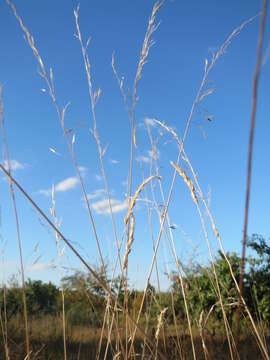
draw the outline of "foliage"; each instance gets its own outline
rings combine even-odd
[[[28,280],[25,285],[26,289],[26,296],[28,311],[29,314],[51,314],[56,313],[59,293],[59,291],[55,285],[50,282],[48,283],[43,283],[40,281],[36,281]]]
[[[202,266],[198,264],[193,264],[189,268],[185,268],[185,275],[183,279],[185,291],[188,303],[193,321],[198,320],[203,310],[206,314],[210,312],[214,314],[216,320],[221,320],[222,315],[218,297],[214,268],[216,272],[223,304],[227,316],[230,323],[232,323],[234,313],[238,305],[239,299],[235,284],[230,272],[227,261],[222,253],[218,252],[213,264]],[[255,257],[250,256],[247,260],[246,273],[245,272],[243,294],[247,304],[253,315],[264,320],[269,326],[270,320],[270,248],[262,236],[255,234],[249,239],[248,246],[257,253]],[[173,277],[172,289],[175,295],[176,314],[185,313],[184,303],[179,279],[178,275],[174,272]],[[226,255],[230,263],[237,282],[239,283],[241,258],[235,253],[227,253]]]
[[[258,317],[263,319],[268,324],[270,324],[270,248],[267,244],[265,240],[262,236],[257,234],[253,234],[249,240],[248,245],[258,256],[250,262],[249,280],[250,284],[251,293],[253,296],[254,311],[258,310],[257,311]]]
[[[192,264],[184,269],[183,285],[185,290],[187,303],[193,323],[197,323],[202,312],[206,314],[211,313],[212,320],[222,322],[222,316],[220,304],[218,298],[216,282],[213,269],[215,269],[220,289],[223,305],[229,321],[232,325],[233,316],[239,300],[237,291],[226,260],[220,251],[212,264]],[[65,300],[66,320],[70,325],[90,325],[98,327],[102,324],[107,299],[102,286],[88,273],[78,271],[63,279]],[[259,320],[263,320],[265,324],[270,325],[270,247],[262,236],[252,235],[247,244],[254,253],[247,260],[246,272],[244,280],[244,296],[247,304],[253,316]],[[162,309],[167,308],[166,318],[167,324],[172,324],[175,318],[181,322],[185,317],[185,310],[179,277],[175,272],[172,277],[172,284],[170,292],[157,293],[154,287],[149,284],[142,308],[142,318],[153,323]],[[62,307],[62,299],[60,291],[54,284],[39,281],[27,280],[25,286],[28,313],[39,317],[47,315],[61,315]],[[2,315],[4,311],[4,304],[6,304],[6,313],[8,319],[23,313],[22,290],[16,278],[12,278],[8,287],[0,291],[0,300]],[[119,304],[124,305],[124,286],[121,278],[117,277],[112,281],[108,280],[107,276],[102,270],[97,268],[96,271],[102,282],[110,285],[113,293],[118,295]],[[127,289],[128,306],[134,317],[138,314],[143,297],[143,292],[135,289]],[[228,253],[227,255],[237,281],[239,280],[240,257],[235,253]],[[4,303],[4,291],[6,298]]]

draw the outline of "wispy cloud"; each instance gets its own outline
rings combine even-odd
[[[25,270],[28,272],[37,272],[55,268],[55,265],[53,261],[49,262],[51,263],[47,263],[37,262],[32,264],[26,265]],[[9,260],[2,263],[1,261],[0,266],[0,271],[5,270],[9,272],[17,272],[19,269],[19,263],[15,260]]]
[[[73,189],[77,186],[79,182],[77,178],[75,177],[70,177],[62,181],[55,185],[55,192],[65,192],[69,190]],[[50,196],[51,192],[51,189],[41,189],[40,191],[39,189],[39,194],[46,196]]]
[[[14,260],[6,260],[5,262],[4,260],[4,264],[1,260],[0,264],[0,268],[1,272],[3,270],[9,270],[16,271],[19,266],[17,262]]]
[[[12,171],[21,170],[25,168],[25,166],[21,163],[18,161],[14,159],[13,159],[9,161],[10,165]],[[4,165],[5,169],[8,169],[8,164],[7,160],[4,160]]]
[[[38,262],[28,266],[26,266],[26,271],[29,272],[39,272],[44,271],[50,269],[54,269],[56,266],[52,260],[50,263],[44,263]]]
[[[95,179],[98,181],[102,181],[102,176],[98,174],[95,174]]]
[[[55,187],[55,191],[58,192],[63,192],[67,191],[76,187],[79,181],[78,180],[76,177],[70,177],[58,183]]]
[[[45,195],[43,196],[49,197],[51,194],[51,189],[42,189],[37,192],[41,195]]]
[[[105,193],[105,189],[98,189],[88,194],[87,195],[88,200],[91,200],[96,199],[104,195]]]
[[[139,155],[141,156],[137,156],[136,159],[137,162],[141,162],[147,164],[149,164],[151,162],[151,158],[149,156]]]
[[[81,173],[82,174],[86,174],[86,173],[88,169],[87,168],[83,166],[79,166],[78,168]]]
[[[147,164],[151,163],[152,160],[158,160],[160,155],[158,150],[154,151],[153,150],[149,150],[147,153],[147,155],[140,155],[136,157],[136,161],[139,162],[141,162]]]
[[[107,199],[102,199],[92,204],[92,206],[93,210],[98,214],[103,215],[111,214],[110,213],[109,203]],[[121,212],[122,211],[126,209],[128,205],[127,200],[122,201],[114,198],[112,198],[111,201],[112,212],[115,213]]]
[[[119,161],[115,159],[110,159],[110,163],[114,165],[120,164],[119,163]]]

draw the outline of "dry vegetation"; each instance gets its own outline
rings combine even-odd
[[[16,18],[38,63],[40,72],[49,93],[65,138],[72,162],[79,181],[98,249],[100,266],[94,269],[60,230],[55,207],[54,187],[52,193],[51,218],[44,213],[12,175],[8,153],[8,142],[5,135],[3,106],[1,93],[1,121],[4,157],[9,167],[0,166],[2,171],[10,181],[10,190],[17,227],[18,248],[20,253],[21,286],[15,283],[2,287],[0,320],[2,341],[0,351],[0,359],[137,359],[269,359],[268,332],[270,305],[269,298],[263,293],[269,291],[269,278],[261,278],[260,287],[250,289],[251,282],[270,271],[262,261],[260,269],[245,275],[246,282],[239,285],[241,259],[234,254],[226,254],[214,218],[200,184],[198,176],[185,151],[185,142],[189,135],[191,122],[196,108],[213,90],[206,84],[214,67],[234,39],[254,18],[248,20],[235,29],[211,58],[205,61],[204,73],[186,123],[185,130],[181,138],[165,123],[153,119],[146,121],[147,131],[152,148],[152,154],[157,154],[156,142],[153,138],[149,122],[153,121],[171,137],[177,146],[177,161],[171,163],[174,172],[168,195],[163,188],[163,180],[159,175],[158,156],[153,155],[150,176],[145,178],[143,173],[141,184],[134,188],[134,155],[136,151],[135,113],[138,85],[153,42],[152,37],[159,25],[156,19],[163,5],[161,1],[154,5],[142,46],[131,95],[126,93],[124,85],[117,71],[114,56],[112,60],[112,70],[117,81],[131,127],[130,142],[130,159],[128,189],[128,208],[123,220],[125,237],[120,239],[116,228],[109,184],[103,159],[104,153],[98,131],[98,121],[96,117],[96,106],[102,90],[93,88],[91,65],[87,52],[88,42],[84,43],[79,21],[79,7],[74,11],[76,34],[82,53],[89,93],[93,133],[99,156],[99,162],[108,201],[117,256],[112,273],[108,274],[108,267],[101,249],[98,233],[82,175],[74,150],[75,139],[65,127],[65,117],[66,107],[61,107],[55,92],[53,70],[47,69],[28,29],[11,1],[6,1]],[[25,281],[20,233],[14,188],[20,192],[55,233],[59,257],[58,266],[60,277],[60,288],[56,288],[53,284]],[[184,181],[200,218],[202,230],[209,250],[210,265],[201,268],[187,269],[177,255],[169,212],[170,203],[175,201],[173,193],[177,181]],[[152,211],[148,208],[148,221],[153,243],[153,255],[145,281],[144,291],[132,290],[128,288],[129,255],[135,246],[136,216],[134,208],[138,199],[143,193],[148,207],[150,202],[154,204],[160,225],[158,236],[154,239],[151,222]],[[167,272],[171,286],[168,292],[153,288],[150,283],[153,273],[159,278],[159,267],[157,255],[163,237],[174,259],[175,273]],[[63,277],[61,246],[63,242],[80,261],[86,272],[79,272],[68,278]],[[219,255],[215,256],[211,247],[206,221],[210,221],[212,231],[219,245]],[[266,254],[270,256],[269,248],[262,238],[253,238],[253,246]],[[260,65],[260,47],[254,84],[256,90]],[[157,204],[156,195],[157,190],[162,201],[162,208]],[[256,109],[256,91],[252,102]],[[266,7],[260,16],[263,23]],[[262,43],[263,24],[260,37]],[[255,111],[253,111],[253,124],[255,120]]]

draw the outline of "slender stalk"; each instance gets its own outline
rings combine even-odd
[[[101,142],[97,128],[97,124],[95,107],[97,102],[100,97],[101,93],[100,89],[95,93],[93,89],[91,71],[91,64],[87,54],[87,44],[85,47],[83,42],[78,20],[79,14],[79,9],[78,7],[74,14],[75,20],[77,33],[77,37],[81,46],[81,50],[87,78],[88,89],[91,107],[91,113],[93,120],[93,134],[96,141],[99,155],[100,165],[103,177],[106,192],[107,196],[110,214],[112,222],[114,236],[117,250],[117,254],[121,271],[122,271],[121,261],[120,254],[120,249],[117,234],[115,222],[113,212],[110,192],[104,164],[103,160],[104,152],[102,148]]]
[[[163,4],[163,1],[159,1],[154,4],[151,17],[150,17],[140,56],[139,60],[136,74],[133,86],[132,102],[131,109],[131,132],[130,155],[129,182],[129,199],[131,198],[132,192],[133,167],[134,150],[135,134],[135,128],[134,123],[135,119],[135,112],[137,97],[137,87],[142,74],[142,71],[148,57],[149,51],[153,44],[153,41],[151,41],[151,35],[155,32],[159,25],[159,24],[155,25],[155,21],[156,15],[160,9]],[[127,308],[127,268],[126,271],[125,296],[125,303]],[[127,228],[127,242],[129,238],[129,228],[130,224],[128,219]],[[126,344],[126,358],[128,356],[128,349]],[[126,343],[127,345],[128,343],[127,334],[126,333]],[[130,349],[134,346],[132,341]],[[126,322],[126,329],[127,327],[127,320]]]
[[[9,176],[9,183],[10,191],[15,219],[17,236],[17,240],[19,251],[20,265],[21,275],[22,287],[23,309],[24,314],[25,334],[26,344],[27,360],[30,360],[30,348],[29,329],[28,325],[27,306],[25,287],[24,267],[23,263],[23,259],[21,239],[20,229],[16,201],[13,186],[13,182]],[[4,125],[4,115],[3,111],[2,92],[2,87],[0,83],[0,108],[1,124],[2,136],[4,145],[4,149],[6,157],[7,167],[7,171],[9,175],[11,174],[11,167],[10,163],[8,147],[7,142]]]
[[[169,230],[169,236],[166,230],[163,231],[165,235],[172,252],[177,268],[179,268],[178,260],[175,252],[173,235],[170,227],[171,223],[168,212],[166,216],[167,218],[167,222]],[[174,306],[174,297],[172,288],[170,292],[171,296],[171,299],[173,315],[175,331],[176,331],[177,345],[181,360],[182,358],[179,333],[176,320],[176,316]],[[163,215],[159,208],[155,195],[155,194],[152,182],[151,184],[152,196],[155,206],[159,219],[161,225]],[[153,154],[157,153],[156,143],[153,140],[150,127],[146,120],[146,125],[149,138]],[[162,206],[165,206],[165,197],[161,180],[158,179],[160,194],[161,194]],[[158,161],[157,156],[153,156],[154,161],[151,160],[151,174],[152,172],[152,163],[154,162],[155,168],[155,173],[158,177],[159,172]],[[167,273],[169,274],[170,272],[167,264]],[[180,279],[182,276],[181,272],[178,272]],[[182,294],[184,299],[186,294]],[[167,259],[166,264],[169,263]],[[164,250],[165,253],[166,246]]]
[[[115,241],[117,252],[117,257],[119,264],[121,274],[123,271],[121,261],[120,252],[120,248],[118,239],[117,234],[115,221],[113,212],[110,192],[107,177],[103,160],[104,152],[102,148],[101,142],[97,128],[97,124],[95,106],[100,97],[101,93],[100,89],[96,92],[94,92],[92,81],[91,68],[91,64],[87,52],[87,47],[88,43],[84,45],[80,29],[79,22],[79,7],[76,8],[78,9],[74,11],[75,22],[76,26],[77,36],[81,49],[84,64],[87,80],[89,97],[90,101],[91,109],[91,113],[93,121],[93,134],[97,145],[99,157],[100,165],[104,182],[105,189],[107,197],[108,203],[112,224]],[[106,311],[104,316],[104,320],[101,333],[100,338],[99,346],[97,354],[97,358],[99,359],[102,340],[105,328],[105,320],[108,313]],[[112,282],[114,278],[114,271],[113,276],[111,280]],[[106,305],[106,310],[108,307]]]
[[[3,304],[1,303],[0,315],[1,327],[3,339],[3,344],[4,344],[6,360],[10,360],[9,353],[8,341],[8,337],[7,322],[8,324],[7,317],[7,310],[6,293],[6,289],[5,268],[5,261],[4,256],[5,248],[4,241],[1,233],[0,235],[2,246],[2,266],[3,270],[2,279],[2,288]],[[2,226],[2,220],[1,207],[0,209],[0,230]],[[3,306],[4,317],[3,319],[2,312],[2,304]]]
[[[267,0],[263,0],[263,5],[261,15],[261,19],[259,39],[258,46],[257,55],[256,66],[254,74],[253,83],[252,104],[250,126],[249,140],[248,151],[248,161],[246,185],[245,211],[244,216],[244,226],[242,248],[242,253],[240,271],[239,290],[240,288],[240,298],[243,294],[243,286],[245,267],[246,252],[247,234],[248,224],[249,210],[250,194],[251,182],[252,168],[253,148],[255,128],[256,113],[257,105],[257,101],[258,85],[261,67],[261,63],[263,42],[264,34],[265,22],[267,7]],[[237,342],[240,337],[240,304],[239,304],[237,324]]]
[[[6,360],[9,360],[9,351],[8,346],[7,333],[5,328],[5,324],[2,317],[2,310],[1,308],[0,315],[0,324],[2,335],[4,348],[5,350],[5,354]],[[1,305],[2,307],[2,304]]]
[[[61,294],[62,306],[62,318],[63,340],[64,360],[67,360],[67,356],[66,337],[66,327],[65,306],[65,298],[63,282],[62,260],[62,256],[63,256],[61,249],[61,244],[60,240],[61,240],[57,232],[55,234],[56,238],[56,242],[58,255],[58,266],[60,285]],[[54,187],[53,185],[52,190],[51,196],[52,204],[51,213],[54,219],[55,226],[59,228],[59,222],[57,218],[55,207],[55,196]]]

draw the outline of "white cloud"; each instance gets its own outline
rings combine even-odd
[[[63,192],[67,191],[76,187],[79,181],[76,177],[70,177],[58,183],[55,187],[55,191],[58,192]]]
[[[136,161],[139,162],[141,162],[147,164],[151,163],[152,160],[158,160],[160,155],[159,151],[157,150],[149,150],[147,153],[147,155],[140,155],[136,157]]]
[[[149,164],[151,162],[151,158],[149,156],[145,156],[141,155],[137,157],[136,156],[136,161],[139,162],[146,163],[144,164]]]
[[[50,269],[54,269],[56,267],[53,261],[49,263],[44,263],[38,262],[28,266],[26,266],[26,271],[29,272],[39,272],[44,271]]]
[[[120,164],[119,163],[119,161],[115,159],[110,159],[110,163],[114,165]]]
[[[79,181],[76,177],[70,177],[62,181],[55,185],[55,192],[65,192],[76,187],[78,185]],[[46,196],[50,196],[51,192],[51,189],[42,189],[37,192],[40,194]]]
[[[47,263],[37,262],[32,264],[25,267],[25,271],[30,272],[35,272],[42,271],[55,268],[55,265],[53,261],[49,262],[51,263]],[[0,268],[1,270],[5,270],[9,272],[17,272],[19,268],[20,267],[18,262],[15,260],[7,260],[9,261],[5,261],[3,265],[2,261],[0,264]]]
[[[98,214],[105,215],[110,214],[110,211],[108,199],[102,199],[92,204],[92,207],[94,211]],[[112,213],[117,213],[127,209],[128,203],[127,205],[127,200],[121,201],[117,199],[113,198],[111,200]]]
[[[23,164],[18,161],[14,159],[13,159],[9,161],[11,170],[14,171],[22,169],[26,168],[25,167]],[[4,165],[5,169],[8,169],[8,164],[7,160],[4,160]]]
[[[100,197],[105,194],[105,189],[98,189],[88,194],[87,195],[88,200],[91,200],[96,199]]]
[[[96,174],[95,177],[97,181],[102,181],[102,177],[98,174]]]
[[[79,166],[78,168],[81,173],[84,174],[87,172],[87,168],[83,166]]]
[[[17,271],[18,265],[18,263],[14,260],[6,260],[8,261],[4,261],[4,264],[1,260],[0,264],[0,268],[1,272],[3,270],[8,270]]]
[[[49,197],[51,193],[51,189],[42,189],[37,192],[41,195],[45,195],[43,196]]]

